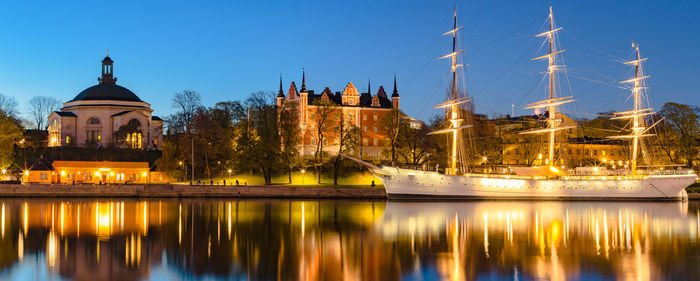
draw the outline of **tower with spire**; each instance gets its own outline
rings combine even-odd
[[[113,76],[113,60],[109,57],[108,53],[108,51],[106,56],[102,61],[102,76],[98,78],[98,82],[101,84],[116,84],[117,78]]]
[[[306,73],[302,67],[302,79],[299,91],[292,81],[286,94],[283,89],[283,82],[280,74],[280,83],[276,100],[279,108],[287,103],[296,103],[299,117],[298,121],[302,142],[299,149],[302,155],[310,157],[314,153],[316,137],[314,113],[317,107],[316,100],[330,101],[336,105],[334,109],[343,114],[346,120],[359,128],[361,132],[361,141],[359,154],[365,157],[380,158],[387,144],[387,136],[385,131],[379,129],[384,116],[399,106],[399,97],[396,74],[394,73],[393,90],[390,94],[383,86],[379,86],[376,93],[372,94],[371,82],[368,77],[367,92],[360,93],[358,88],[352,82],[348,82],[342,92],[332,92],[329,87],[325,87],[317,94],[306,86]],[[329,139],[329,143],[337,143],[332,132],[325,136]],[[327,147],[332,151],[332,146]]]
[[[399,107],[399,95],[397,89],[396,74],[394,74],[394,80],[393,91],[391,96],[392,106],[393,108],[398,109]]]
[[[280,73],[280,78],[279,89],[277,97],[277,106],[280,107],[282,106],[285,100],[285,96],[283,91],[282,80],[282,76]]]

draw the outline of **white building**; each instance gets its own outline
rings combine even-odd
[[[48,118],[49,146],[76,146],[80,147],[89,146],[105,147],[110,146],[146,149],[160,149],[162,143],[163,125],[163,119],[153,115],[149,104],[143,101],[131,91],[116,84],[117,78],[113,76],[113,61],[107,55],[102,61],[102,77],[98,78],[99,84],[88,88],[79,93],[76,97],[64,104],[60,111],[53,112]],[[122,140],[115,140],[115,134],[123,125],[126,133]]]

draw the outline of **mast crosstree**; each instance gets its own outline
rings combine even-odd
[[[463,27],[457,25],[457,11],[455,5],[453,29],[442,34],[447,35],[452,37],[452,52],[437,59],[445,59],[449,58],[451,62],[450,70],[452,78],[448,100],[435,106],[434,108],[445,108],[447,111],[447,115],[449,123],[449,127],[444,129],[430,132],[429,134],[452,133],[451,148],[448,157],[448,167],[445,174],[456,175],[458,172],[457,164],[458,162],[458,149],[461,139],[461,130],[473,126],[469,124],[462,125],[464,120],[461,115],[460,105],[472,101],[467,97],[461,97],[458,87],[457,78],[457,70],[464,65],[457,62],[458,56],[463,50],[457,50],[457,31]]]
[[[615,136],[609,137],[616,139],[631,139],[631,169],[632,175],[636,174],[638,153],[640,142],[640,138],[651,136],[655,134],[646,134],[652,126],[646,127],[646,123],[643,117],[654,114],[653,108],[643,108],[643,103],[642,99],[646,88],[645,83],[645,79],[649,77],[644,75],[642,67],[642,62],[646,61],[646,58],[641,58],[638,44],[632,43],[632,45],[635,49],[635,59],[631,61],[625,62],[625,64],[634,65],[635,70],[635,74],[634,78],[619,82],[622,83],[634,83],[631,89],[634,103],[633,110],[614,113],[613,119],[631,119],[631,134]]]
[[[552,7],[550,5],[548,14],[549,27],[548,31],[536,35],[536,37],[545,37],[548,44],[548,53],[542,56],[531,59],[533,60],[548,59],[548,64],[547,73],[549,82],[548,85],[548,99],[530,104],[523,109],[538,109],[543,108],[547,110],[548,117],[547,120],[547,128],[520,132],[520,134],[549,133],[548,150],[548,165],[554,165],[554,155],[555,135],[556,131],[572,128],[576,126],[561,126],[562,120],[557,118],[556,114],[558,106],[574,101],[573,96],[561,97],[557,96],[556,74],[555,71],[563,66],[557,64],[556,57],[566,50],[557,50],[556,38],[555,34],[563,28],[561,27],[556,28],[554,22]]]

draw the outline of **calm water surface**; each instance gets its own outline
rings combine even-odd
[[[700,202],[679,203],[513,202],[487,201],[465,202],[399,202],[247,200],[144,200],[80,199],[0,199],[0,279],[19,280],[56,280],[65,279],[88,280],[193,280],[198,279],[221,280],[577,280],[581,279],[634,280],[700,280]]]

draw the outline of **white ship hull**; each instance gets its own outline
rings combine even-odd
[[[685,188],[696,181],[697,177],[694,173],[659,175],[649,175],[632,178],[628,177],[578,176],[556,178],[552,179],[498,175],[447,175],[438,173],[417,170],[401,169],[393,167],[383,167],[372,171],[383,182],[389,199],[436,199],[440,198],[451,199],[499,199],[544,200],[683,200],[687,198]]]

